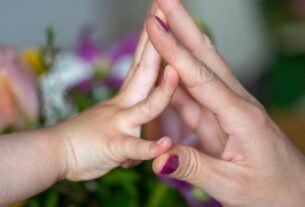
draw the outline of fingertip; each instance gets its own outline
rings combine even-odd
[[[166,83],[167,81],[169,86],[173,91],[173,92],[177,89],[179,82],[179,76],[175,69],[170,65],[167,65],[164,72],[164,76]]]
[[[153,160],[152,167],[154,173],[158,175],[160,175],[163,167],[170,156],[170,154],[169,153],[165,153]]]
[[[179,81],[179,76],[176,70],[173,66],[169,65],[167,65],[165,69],[166,72],[169,79],[174,81],[177,82]]]
[[[168,137],[164,137],[162,138],[157,141],[155,146],[156,146],[154,154],[154,157],[160,156],[162,154],[166,152],[171,149],[171,148],[173,144],[172,140]]]

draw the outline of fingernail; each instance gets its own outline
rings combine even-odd
[[[167,175],[171,174],[176,171],[179,165],[179,159],[177,155],[171,155],[166,162],[162,169],[160,173],[163,175]]]
[[[155,17],[158,22],[163,29],[167,32],[169,32],[169,29],[165,22],[159,17],[155,15]]]

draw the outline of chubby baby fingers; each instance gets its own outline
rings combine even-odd
[[[135,160],[149,160],[157,157],[171,149],[172,145],[172,142],[170,138],[166,137],[161,138],[157,141],[149,141],[142,139],[134,137],[125,137],[115,146],[116,152],[117,150],[116,154],[120,155],[120,158],[122,162],[124,162],[130,159]]]
[[[148,122],[154,119],[164,111],[169,104],[174,93],[178,86],[179,82],[179,76],[175,70],[172,66],[168,65],[165,69],[164,73],[163,78],[160,85],[145,99],[139,103],[132,107],[124,111],[122,115],[124,120],[126,120],[126,123],[130,123],[135,126],[139,126]]]

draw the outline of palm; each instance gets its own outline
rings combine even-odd
[[[172,101],[172,105],[180,115],[182,119],[188,127],[196,133],[199,139],[201,146],[204,152],[212,156],[216,157],[220,157],[223,153],[226,140],[226,136],[219,124],[219,123],[214,114],[205,108],[198,104],[196,100],[192,99],[190,95],[181,88],[179,88],[175,94]]]
[[[201,145],[201,149],[207,154],[214,157],[218,158],[227,159],[234,159],[234,157],[238,157],[241,153],[239,149],[239,143],[236,142],[236,139],[233,139],[234,135],[230,132],[229,128],[239,127],[234,125],[234,123],[227,123],[221,122],[217,116],[201,104],[190,95],[187,91],[180,87],[176,92],[171,103],[187,126],[197,134],[199,141]],[[259,109],[264,111],[263,107],[257,101],[254,97],[247,93],[244,98],[249,101]]]

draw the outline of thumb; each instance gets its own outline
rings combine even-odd
[[[204,154],[191,147],[183,145],[175,145],[170,151],[160,156],[153,161],[153,169],[155,173],[163,176],[167,176],[181,180],[185,181],[196,186],[200,187],[212,196],[216,196],[219,194],[217,192],[220,186],[229,185],[226,176],[223,176],[222,171],[225,166],[221,166],[223,161],[215,159]]]
[[[134,137],[126,137],[118,143],[116,148],[121,156],[120,160],[123,162],[129,159],[136,160],[149,160],[161,155],[162,154],[169,150],[172,146],[172,142],[170,138],[166,137],[164,137],[155,142],[153,141],[149,141]]]

